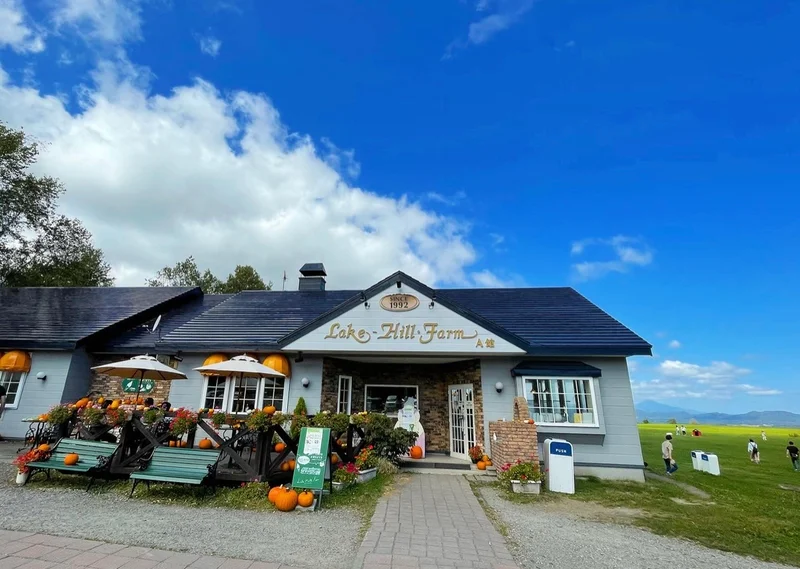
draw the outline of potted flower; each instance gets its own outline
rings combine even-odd
[[[215,429],[219,430],[224,424],[230,424],[231,420],[226,413],[216,410],[209,413],[210,420],[213,425]]]
[[[358,475],[358,469],[355,464],[351,463],[343,464],[333,472],[333,476],[332,485],[333,491],[339,491],[356,482]]]
[[[47,415],[47,419],[48,423],[53,429],[58,438],[67,436],[69,429],[69,421],[75,416],[75,409],[68,405],[62,403],[51,408]]]
[[[484,454],[482,447],[477,445],[472,447],[467,451],[474,465],[475,464],[480,461]]]
[[[377,473],[377,466],[380,458],[374,453],[373,446],[371,445],[362,449],[355,459],[355,464],[358,470],[357,482],[361,483],[374,479]]]
[[[114,409],[108,408],[105,413],[105,423],[111,427],[119,427],[123,425],[128,418],[125,410],[120,408]]]
[[[154,407],[146,410],[142,413],[142,422],[146,425],[151,425],[159,421],[164,418],[164,412],[159,408]]]
[[[170,431],[173,436],[177,437],[181,437],[185,434],[195,430],[197,425],[198,415],[189,410],[181,408],[176,411],[173,419],[170,425]]]
[[[530,461],[524,461],[518,460],[513,464],[508,463],[500,467],[498,477],[501,481],[506,481],[510,482],[513,493],[520,493],[539,494],[541,490],[541,483],[544,478],[538,463]]]
[[[42,460],[46,460],[49,451],[43,451],[38,448],[35,448],[23,454],[17,456],[13,461],[13,465],[17,467],[16,483],[20,485],[24,485],[29,477],[30,473],[29,463]]]

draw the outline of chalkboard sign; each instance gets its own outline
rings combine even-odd
[[[301,431],[296,460],[296,466],[293,474],[292,487],[298,489],[323,490],[326,467],[329,454],[330,428],[303,427]]]

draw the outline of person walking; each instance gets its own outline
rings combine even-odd
[[[682,436],[686,436],[687,432],[686,427],[682,425],[681,428],[681,434]]]
[[[667,475],[671,476],[678,468],[677,464],[673,457],[673,452],[672,435],[669,431],[666,435],[665,440],[662,444],[662,457],[664,461]]]
[[[763,430],[762,429],[761,434],[762,441],[767,441],[767,436],[765,431]]]
[[[789,441],[789,444],[786,448],[786,455],[791,459],[793,467],[795,471],[800,471],[800,451],[793,441]]]
[[[749,439],[748,445],[747,449],[752,463],[753,462],[756,464],[760,464],[760,456],[757,444],[755,442],[753,439]]]

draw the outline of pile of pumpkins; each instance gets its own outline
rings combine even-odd
[[[314,493],[308,490],[303,490],[299,493],[293,489],[282,485],[271,488],[268,494],[268,499],[279,511],[286,512],[293,511],[297,506],[304,507],[309,507],[313,505],[314,501]]]
[[[476,466],[478,470],[486,470],[486,468],[492,466],[493,464],[488,455],[483,455],[481,459],[477,462]]]
[[[296,466],[296,461],[293,459],[289,459],[284,461],[281,465],[281,471],[286,472],[295,470]],[[275,452],[280,453],[286,450],[286,444],[282,442],[278,442],[273,447]]]

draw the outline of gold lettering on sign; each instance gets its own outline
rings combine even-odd
[[[380,304],[383,309],[388,311],[399,312],[411,311],[418,307],[420,303],[419,299],[411,294],[398,293],[387,295],[381,298]]]
[[[351,339],[361,344],[370,342],[374,334],[376,340],[416,340],[421,344],[428,344],[434,341],[453,341],[474,340],[480,336],[477,329],[468,333],[463,329],[455,329],[441,328],[438,323],[423,323],[421,331],[416,324],[386,323],[380,324],[380,330],[368,330],[364,328],[356,328],[350,323],[343,325],[337,322],[331,324],[324,339],[347,340]],[[488,339],[483,344],[480,339],[475,347],[494,347],[494,340]]]

